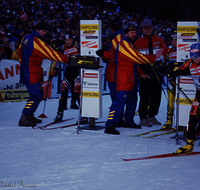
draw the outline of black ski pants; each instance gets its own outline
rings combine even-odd
[[[149,116],[149,117],[153,117],[157,115],[159,110],[161,100],[162,88],[162,76],[159,75],[159,80],[156,78],[148,78],[144,79],[142,78],[140,79],[139,90],[140,99],[139,108],[139,114],[140,120],[145,119]]]

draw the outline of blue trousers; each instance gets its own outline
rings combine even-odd
[[[116,86],[115,82],[109,82],[108,80],[108,86],[110,91],[110,95],[112,102],[115,100],[116,96]]]
[[[137,90],[134,89],[133,91],[120,91],[116,92],[116,97],[111,106],[109,114],[108,119],[105,125],[105,128],[109,127],[112,125],[114,125],[115,126],[118,122],[120,118],[123,111],[125,105],[126,105],[125,120],[125,124],[135,125],[135,123],[133,120],[135,114],[135,110],[137,105]]]
[[[42,87],[40,83],[36,83],[32,84],[26,84],[26,87],[30,96],[30,97],[25,106],[22,112],[25,115],[30,115],[34,113],[39,105],[40,102],[42,101],[44,93]]]
[[[137,95],[137,89],[134,88],[133,91],[130,92],[128,97],[127,100],[126,104],[125,119],[125,126],[126,124],[129,125],[127,124],[134,125],[135,125],[134,118],[137,105],[138,96]]]

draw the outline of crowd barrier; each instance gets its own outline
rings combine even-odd
[[[8,102],[9,101],[21,101],[28,100],[29,96],[29,95],[26,89],[25,85],[21,84],[20,81],[20,66],[19,62],[20,61],[4,59],[0,61],[0,101]],[[47,98],[56,98],[60,97],[61,93],[61,88],[65,64],[59,63],[57,63],[57,67],[61,67],[61,71],[57,74],[57,76],[52,79],[48,81],[48,76],[52,61],[44,59],[42,64],[44,75],[44,82],[42,83],[42,87],[44,91],[44,97],[45,99],[47,94]],[[103,90],[107,90],[107,86],[105,83],[103,86]],[[47,87],[48,84],[48,93],[46,93]],[[107,64],[103,63],[104,67]],[[104,84],[105,82],[105,76],[104,78]]]
[[[8,102],[9,101],[21,101],[26,100],[30,97],[26,89],[25,85],[21,84],[20,81],[20,66],[19,62],[20,61],[3,59],[0,63],[0,101]],[[43,67],[44,77],[44,82],[42,83],[42,87],[44,91],[44,97],[42,98],[52,98],[59,97],[61,93],[61,88],[60,88],[62,76],[62,72],[59,73],[58,76],[48,81],[49,77],[48,76],[52,61],[47,60],[43,60],[42,67]],[[58,66],[63,66],[63,64],[59,63],[58,62]],[[48,85],[48,93],[46,90]]]

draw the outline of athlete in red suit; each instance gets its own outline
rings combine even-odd
[[[167,75],[169,80],[172,79],[177,76],[182,75],[191,75],[193,79],[194,84],[196,88],[196,94],[190,111],[188,127],[187,140],[187,144],[184,146],[177,149],[175,153],[179,154],[184,153],[189,153],[193,151],[195,138],[195,128],[200,118],[200,72],[200,44],[198,43],[194,43],[196,44],[192,44],[190,48],[190,56],[191,58],[185,61],[181,67],[180,67],[175,71],[170,74]]]

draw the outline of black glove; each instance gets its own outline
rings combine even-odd
[[[105,50],[100,49],[96,51],[96,53],[99,57],[103,57],[104,51]]]

